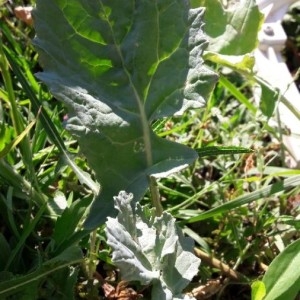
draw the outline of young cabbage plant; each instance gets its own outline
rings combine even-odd
[[[182,294],[183,290],[198,272],[200,261],[193,253],[194,244],[192,239],[184,236],[180,228],[176,226],[175,219],[168,212],[163,212],[161,216],[157,217],[154,209],[140,206],[139,203],[133,206],[133,195],[122,191],[114,199],[115,207],[118,212],[118,216],[114,218],[109,217],[106,223],[107,242],[111,247],[113,251],[112,261],[119,267],[123,280],[128,281],[138,281],[143,285],[152,285],[151,299],[170,300],[187,300],[196,299],[186,294]]]
[[[85,155],[101,186],[100,194],[96,196],[85,224],[86,229],[92,229],[104,223],[107,216],[114,215],[113,198],[121,189],[133,193],[136,202],[143,196],[149,185],[149,176],[162,177],[181,169],[194,162],[197,157],[197,152],[183,145],[159,137],[152,131],[151,124],[157,119],[181,114],[188,109],[203,107],[212,90],[217,79],[217,75],[204,65],[202,55],[207,45],[207,41],[202,29],[204,8],[190,9],[189,1],[181,0],[104,0],[100,1],[88,0],[38,0],[33,16],[36,32],[34,43],[38,51],[43,71],[36,75],[45,82],[54,96],[65,103],[69,111],[66,127],[78,140],[81,150]]]

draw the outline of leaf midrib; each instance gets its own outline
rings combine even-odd
[[[121,60],[123,69],[127,77],[133,92],[138,108],[139,114],[141,119],[143,136],[144,146],[145,144],[146,162],[148,167],[152,166],[153,164],[152,150],[151,143],[151,131],[146,114],[144,105],[131,78],[131,77],[130,73],[126,67],[124,58],[121,49],[116,40],[112,25],[111,24],[109,20],[109,16],[105,14],[104,6],[101,0],[100,2],[101,6],[105,15],[105,19],[110,29],[113,40],[114,43],[118,53]]]

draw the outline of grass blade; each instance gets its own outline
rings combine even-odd
[[[56,271],[66,267],[70,265],[79,263],[83,260],[81,251],[77,246],[72,246],[56,257],[49,260],[44,263],[36,270],[32,272],[25,275],[14,278],[0,283],[0,298],[5,297],[4,298],[17,292],[23,289],[28,285],[33,282],[39,280],[44,277]]]
[[[204,147],[196,149],[195,149],[200,157],[211,156],[223,155],[230,154],[235,154],[250,153],[254,151],[248,148],[231,146],[206,146],[208,147]]]
[[[7,155],[7,154],[19,144],[28,133],[36,122],[34,119],[26,128],[25,128],[23,132],[10,143],[4,147],[5,148],[0,151],[0,159]]]
[[[221,75],[219,79],[219,83],[229,91],[238,101],[246,106],[252,113],[256,113],[257,110],[255,106],[249,101],[245,95],[240,92],[236,86],[229,81],[226,77]]]
[[[8,48],[4,48],[4,51],[11,66],[14,72],[31,102],[35,113],[40,112],[39,116],[42,124],[49,138],[56,146],[63,155],[67,164],[72,168],[74,172],[77,176],[81,183],[86,185],[92,190],[94,194],[99,194],[99,185],[95,182],[94,182],[89,174],[81,170],[75,163],[68,152],[62,139],[56,128],[48,115],[45,110],[42,106],[36,95],[29,85],[25,77],[16,62],[16,59]]]
[[[248,194],[239,197],[231,201],[202,213],[183,222],[184,223],[192,223],[208,219],[216,215],[220,214],[225,213],[233,209],[260,199],[277,193],[282,192],[290,188],[300,185],[300,175],[298,176],[294,176],[290,178],[286,179],[281,182],[278,182],[258,190]]]

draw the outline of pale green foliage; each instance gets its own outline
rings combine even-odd
[[[252,283],[251,288],[252,293],[251,294],[251,300],[263,300],[265,296],[266,292],[265,286],[263,282],[258,280]]]
[[[209,42],[208,51],[218,53],[224,55],[236,56],[248,54],[256,48],[258,44],[257,33],[259,32],[260,28],[263,23],[264,17],[260,12],[255,0],[241,0],[235,7],[226,9],[222,5],[220,0],[192,0],[196,5],[200,5],[206,8],[206,12],[204,18],[206,24],[205,31],[209,38]]]
[[[204,54],[204,58],[217,64],[228,67],[247,76],[248,80],[256,83],[260,86],[261,92],[261,97],[260,108],[263,114],[270,118],[274,112],[276,100],[278,96],[277,90],[272,87],[264,80],[254,75],[253,69],[255,62],[254,56],[252,52],[257,48],[258,42],[258,33],[264,21],[264,16],[259,10],[255,0],[241,0],[236,6],[225,9],[220,0],[190,0],[194,6],[204,6],[206,10],[204,17],[204,21],[207,25],[205,27],[205,32],[208,36],[209,44]]]
[[[133,196],[124,192],[120,192],[118,196],[114,197],[115,207],[118,211],[118,216],[115,218],[109,218],[106,224],[107,242],[112,248],[113,252],[112,261],[119,267],[123,279],[127,281],[139,281],[144,285],[152,284],[152,300],[161,299],[189,299],[189,297],[181,294],[183,290],[194,276],[197,274],[200,261],[193,253],[193,240],[183,236],[181,229],[176,226],[175,220],[170,214],[165,212],[159,217],[154,217],[154,210],[150,210],[146,207],[141,207],[138,203],[135,207],[133,204]]]
[[[263,22],[263,15],[259,10],[255,0],[242,0],[238,5],[233,8],[225,9],[219,0],[192,0],[193,3],[206,7],[206,12],[204,18],[204,22],[210,25],[205,27],[205,32],[208,36],[209,41],[209,45],[205,54],[205,59],[209,60],[221,65],[226,66],[238,71],[252,73],[254,64],[254,56],[250,53],[258,46],[258,41],[257,34]]]

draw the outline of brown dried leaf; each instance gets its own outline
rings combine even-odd
[[[135,300],[139,299],[143,296],[139,294],[133,289],[127,287],[128,283],[124,281],[120,281],[115,289],[111,284],[105,283],[102,286],[105,296],[108,300]]]
[[[30,7],[21,6],[17,6],[16,8],[15,6],[14,12],[16,17],[27,24],[28,25],[32,26],[33,22],[32,16],[31,13],[33,9],[33,7],[29,6]]]
[[[203,300],[207,299],[211,297],[220,291],[222,284],[220,279],[215,279],[217,280],[209,280],[206,284],[202,285],[199,286],[193,289],[191,293],[193,297],[194,297],[198,300]]]

